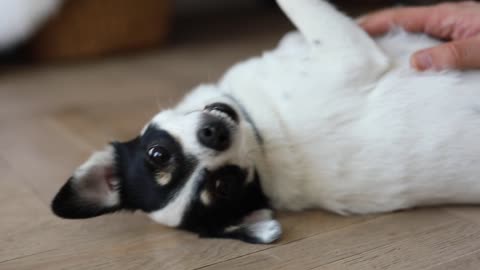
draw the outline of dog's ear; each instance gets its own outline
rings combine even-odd
[[[109,145],[106,149],[95,153],[82,165],[75,171],[73,175],[61,189],[55,197],[51,206],[53,211],[57,216],[74,219],[95,217],[100,215],[118,210],[120,207],[119,180],[115,173],[115,149]]]
[[[261,209],[253,212],[244,218],[240,224],[234,226],[230,226],[224,229],[222,237],[238,239],[247,242],[257,244],[270,244],[274,242],[279,239],[282,233],[282,229],[280,223],[273,218],[273,214],[272,210],[268,209]]]

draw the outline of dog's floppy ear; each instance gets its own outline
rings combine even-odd
[[[75,171],[73,175],[61,189],[55,197],[51,205],[54,213],[60,217],[73,219],[93,217],[118,210],[120,207],[119,180],[115,173],[114,163],[115,157],[114,149],[111,145],[103,150],[95,153],[82,165]]]
[[[261,209],[253,212],[244,218],[240,224],[234,226],[230,226],[224,229],[222,237],[238,239],[246,242],[258,244],[270,244],[274,242],[279,239],[282,233],[282,229],[280,223],[273,218],[273,214],[272,210],[268,209]]]

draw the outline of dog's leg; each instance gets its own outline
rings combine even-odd
[[[311,45],[313,50],[324,55],[328,54],[334,58],[330,60],[335,61],[334,65],[339,66],[357,81],[368,83],[377,79],[389,68],[389,60],[376,44],[353,20],[342,14],[326,1],[320,0],[277,0],[278,3],[290,19],[297,27]]]

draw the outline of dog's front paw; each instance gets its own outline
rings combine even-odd
[[[275,220],[265,220],[267,221],[262,221],[245,226],[245,233],[251,241],[247,241],[249,242],[263,244],[269,244],[279,239],[282,233],[282,229],[280,223]]]
[[[278,221],[273,218],[273,211],[270,209],[261,209],[251,213],[244,218],[241,224],[234,226],[227,227],[224,232],[226,237],[239,239],[249,243],[262,244],[270,244],[274,242],[279,239],[282,233],[282,229],[281,225]]]

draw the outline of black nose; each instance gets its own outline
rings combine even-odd
[[[206,147],[219,151],[226,150],[230,146],[231,142],[230,135],[230,131],[228,127],[222,121],[214,120],[210,120],[203,124],[199,129],[197,133],[197,137],[200,143]]]

